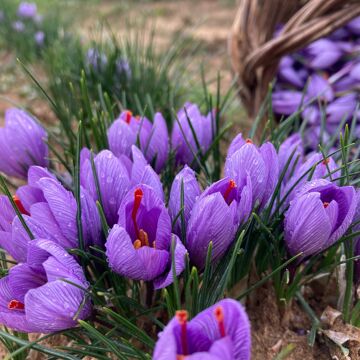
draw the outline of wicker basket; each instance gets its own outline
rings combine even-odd
[[[231,32],[229,47],[233,69],[238,77],[240,96],[250,118],[253,119],[256,115],[268,92],[269,84],[275,76],[279,62],[282,56],[291,53],[304,47],[311,42],[327,35],[351,20],[355,17],[360,15],[360,0],[311,0],[307,1],[295,0],[241,0]],[[281,23],[285,25],[279,36],[273,39],[273,36],[276,26]]]

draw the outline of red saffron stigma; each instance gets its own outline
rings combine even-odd
[[[27,212],[23,205],[21,201],[18,197],[17,195],[13,195],[13,200],[15,203],[17,207],[21,214],[25,215],[29,215],[31,214]]]
[[[23,303],[17,300],[11,300],[8,304],[8,309],[13,310],[23,310],[25,306],[24,305]]]
[[[228,204],[228,198],[231,192],[235,187],[236,189],[236,184],[234,180],[230,179],[228,186],[224,194],[223,195],[224,199]]]
[[[181,340],[181,344],[183,355],[188,355],[188,351],[187,332],[187,326],[188,312],[185,310],[180,310],[176,312],[176,317],[180,325],[181,329],[181,336],[180,334]]]
[[[324,209],[325,207],[326,209],[329,205],[329,202],[323,202]]]
[[[217,306],[219,307],[216,307],[214,312],[216,319],[217,323],[218,321],[218,326],[221,337],[225,337],[226,335],[225,327],[224,322],[224,316],[223,309],[221,306]]]
[[[130,124],[130,123],[132,116],[133,115],[131,111],[126,111],[125,118],[126,123],[129,124]]]
[[[253,144],[253,141],[249,138],[248,138],[244,141],[248,144]]]
[[[322,163],[324,165],[325,165],[329,164],[330,160],[331,159],[327,158],[323,160]]]
[[[137,238],[139,238],[139,229],[137,223],[136,217],[143,195],[143,191],[139,188],[137,188],[134,193],[134,203],[132,213],[132,218],[134,225]]]

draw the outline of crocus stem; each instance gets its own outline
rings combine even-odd
[[[353,299],[353,284],[354,264],[354,260],[346,262],[346,284],[343,308],[344,321],[348,322],[350,321],[351,313],[351,306]],[[349,239],[348,242],[344,242],[345,250],[345,254],[347,259],[353,257],[353,243],[352,239]]]
[[[147,281],[146,284],[146,306],[150,308],[151,308],[152,304],[153,297],[154,291],[153,283],[149,281]]]

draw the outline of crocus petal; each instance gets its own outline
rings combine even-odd
[[[215,193],[198,199],[194,205],[188,225],[187,232],[187,241],[186,246],[189,252],[191,261],[201,270],[204,266],[208,247],[211,240],[213,244],[212,251],[212,261],[218,260],[226,251],[233,241],[236,230],[236,218],[237,204],[234,200],[229,207],[220,193]]]
[[[130,182],[127,169],[118,158],[114,156],[109,150],[103,150],[95,157],[94,161],[99,184],[103,209],[109,226],[111,226],[117,222],[117,214],[121,201],[129,188]],[[93,173],[90,161],[86,160],[81,171],[81,184],[90,194],[94,200],[99,200],[96,187]]]
[[[45,198],[60,228],[62,233],[70,243],[73,243],[76,247],[78,234],[77,233],[76,217],[77,209],[77,204],[72,192],[66,190],[60,183],[55,180],[47,178],[41,178],[38,182],[40,188],[43,192]]]
[[[160,179],[158,175],[148,163],[142,153],[137,147],[133,146],[132,148],[133,164],[131,174],[131,183],[132,187],[137,185],[144,184],[150,186],[156,192],[160,199],[164,200],[164,194],[162,184]]]
[[[263,157],[265,165],[267,169],[267,177],[265,181],[266,187],[261,201],[260,208],[264,208],[274,191],[278,181],[279,177],[279,164],[277,155],[276,151],[274,147],[271,143],[267,142],[261,146],[259,150]]]
[[[126,230],[118,225],[114,225],[106,241],[106,254],[110,265],[113,270],[121,275],[137,280],[152,280],[164,272],[168,259],[169,253],[164,250],[159,250],[145,246],[137,250],[134,247],[130,237]]]
[[[39,332],[44,333],[48,333],[70,328],[77,325],[77,320],[73,318],[77,313],[82,305],[85,296],[85,292],[77,287],[60,280],[47,283],[41,287],[28,291],[25,297],[25,308],[30,310],[26,310],[26,317],[29,323],[34,324]],[[91,309],[89,303],[85,302],[76,319],[84,319],[88,317]]]
[[[32,325],[28,323],[24,311],[12,310],[8,310],[8,305],[9,301],[13,300],[14,298],[9,282],[9,276],[6,276],[0,279],[0,323],[16,331],[25,332],[32,332],[37,331]]]
[[[174,253],[175,266],[175,270],[176,276],[179,276],[185,268],[185,254],[188,252],[180,240],[176,235],[173,235],[173,239],[174,239],[176,243]],[[170,252],[169,263],[170,261],[170,267],[169,271],[160,277],[154,280],[154,289],[160,289],[166,287],[171,284],[172,284],[173,280],[173,274],[174,270],[172,264],[172,256]]]
[[[183,182],[184,194],[184,202],[183,206],[184,208],[184,212],[185,228],[190,218],[192,209],[197,197],[200,195],[201,191],[200,187],[195,176],[195,172],[189,167],[186,164],[183,169],[177,174],[172,184],[168,206],[170,215],[173,221],[179,214],[181,207],[181,188]],[[178,218],[174,226],[174,231],[177,235],[181,236],[181,220],[182,219]]]
[[[285,239],[289,252],[293,256],[301,252],[303,253],[303,257],[317,253],[327,247],[327,243],[331,233],[332,226],[326,213],[322,202],[320,199],[320,193],[313,193],[305,194],[292,202],[289,209],[286,214],[285,219],[285,225],[284,229],[285,235]]]
[[[102,246],[102,230],[100,218],[97,208],[96,204],[93,199],[87,191],[81,186],[80,191],[81,207],[82,229],[85,242],[86,245],[97,245]]]
[[[152,130],[150,135],[149,144],[144,150],[146,150],[146,157],[152,165],[154,159],[156,159],[154,169],[159,173],[164,166],[168,156],[169,148],[169,137],[166,123],[164,118],[161,113],[155,113],[154,120]]]
[[[123,154],[130,157],[131,151],[131,146],[135,144],[137,135],[135,131],[123,120],[119,118],[119,119],[115,120],[108,130],[108,134],[109,148],[116,156]]]
[[[234,359],[240,359],[249,360],[250,358],[251,343],[250,330],[250,324],[246,313],[240,303],[232,299],[225,299],[221,301],[205,310],[196,316],[191,322],[194,323],[202,329],[203,334],[206,334],[210,340],[220,339],[220,335],[218,331],[218,324],[214,315],[214,312],[217,307],[221,307],[223,311],[224,317],[225,333],[232,341],[234,353]]]

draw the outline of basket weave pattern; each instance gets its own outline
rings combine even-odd
[[[295,0],[241,0],[230,34],[229,48],[233,70],[238,78],[240,96],[250,118],[254,118],[266,96],[270,83],[275,76],[280,59],[284,56],[300,49],[320,38],[326,36],[352,19],[360,15],[360,0],[311,0],[307,1]],[[275,29],[278,24],[284,24],[284,27],[278,36],[274,38]]]

